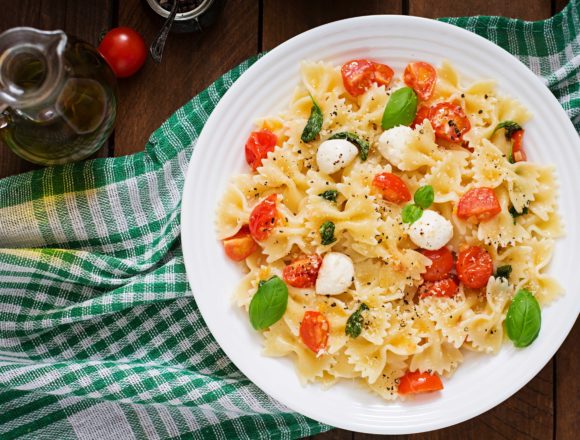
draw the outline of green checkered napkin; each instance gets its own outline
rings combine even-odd
[[[204,324],[186,280],[180,245],[180,198],[187,164],[199,133],[212,110],[231,84],[254,62],[254,58],[233,69],[174,114],[150,139],[145,152],[127,157],[97,160],[31,172],[0,181],[0,439],[98,439],[241,438],[264,439],[304,437],[330,428],[295,413],[268,397],[243,376],[223,353]],[[494,17],[457,18],[445,20],[478,33],[509,50],[543,78],[580,131],[580,0],[573,0],[564,11],[552,19],[533,23]]]

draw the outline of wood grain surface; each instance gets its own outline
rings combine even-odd
[[[368,0],[364,1],[342,0],[229,0],[220,15],[216,25],[200,34],[171,35],[162,62],[159,66],[148,60],[144,69],[132,78],[120,81],[120,98],[116,129],[108,144],[99,151],[98,156],[121,156],[142,150],[150,133],[162,123],[170,114],[222,74],[250,56],[272,48],[299,33],[325,23],[354,16],[373,14],[405,14],[430,17],[473,15],[502,15],[530,20],[545,19],[565,6],[567,0]],[[530,383],[508,400],[478,417],[447,429],[416,435],[389,437],[395,439],[487,439],[580,439],[580,324],[577,323],[558,353]],[[0,0],[0,32],[11,27],[24,25],[47,29],[60,28],[96,45],[102,31],[118,25],[132,26],[150,41],[161,26],[161,20],[150,11],[143,0]],[[30,170],[36,167],[18,158],[0,143],[0,178]],[[381,436],[364,435],[337,429],[314,437],[318,440],[375,439]]]

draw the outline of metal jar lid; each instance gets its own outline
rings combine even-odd
[[[199,21],[206,13],[210,13],[212,9],[216,9],[221,2],[214,0],[203,0],[200,5],[193,9],[185,12],[176,14],[173,30],[178,32],[199,31],[206,26],[201,26]],[[157,14],[165,19],[169,16],[170,12],[162,7],[157,0],[146,0],[151,9],[157,13]]]

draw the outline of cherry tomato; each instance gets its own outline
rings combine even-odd
[[[486,286],[489,278],[493,275],[493,264],[492,259],[488,252],[483,248],[478,246],[472,246],[463,250],[459,253],[456,265],[457,273],[460,280],[465,286],[474,289],[482,288]]]
[[[422,124],[425,119],[429,119],[429,115],[430,109],[428,106],[423,105],[418,107],[417,113],[410,127],[413,129],[417,126]]]
[[[313,255],[304,256],[295,260],[289,265],[284,268],[283,273],[283,277],[287,284],[299,288],[307,288],[312,287],[315,285],[319,270],[322,263],[322,258],[316,254],[311,254]]]
[[[122,78],[128,77],[136,73],[145,63],[147,56],[147,48],[144,40],[139,33],[132,29],[127,27],[117,27],[108,32],[98,46],[98,50],[101,55],[107,62],[117,77]]]
[[[398,204],[411,200],[411,195],[407,186],[401,178],[394,174],[386,172],[383,172],[376,175],[373,180],[372,185],[379,189],[384,199],[390,202]]]
[[[358,96],[362,94],[371,86],[373,82],[379,85],[387,86],[390,82],[393,76],[394,72],[389,66],[363,59],[349,61],[342,66],[341,71],[344,86],[348,93],[354,96]]]
[[[461,219],[467,220],[468,219],[479,222],[489,220],[501,212],[501,206],[492,188],[485,187],[471,189],[460,198],[457,208],[457,216]]]
[[[522,129],[517,131],[512,134],[512,139],[513,143],[512,148],[512,157],[514,162],[526,161],[527,157],[523,148],[523,140],[524,130]]]
[[[404,80],[405,84],[413,89],[421,100],[426,100],[430,99],[433,93],[437,77],[437,72],[433,66],[425,62],[415,62],[407,65],[404,74]]]
[[[461,106],[448,102],[443,102],[430,107],[429,118],[434,129],[437,137],[450,142],[459,143],[463,141],[462,136],[471,129],[470,123]]]
[[[231,259],[235,261],[242,261],[257,250],[258,246],[252,237],[249,229],[247,225],[245,225],[233,236],[224,240],[223,243],[226,255]]]
[[[277,198],[276,194],[272,194],[257,205],[254,208],[250,215],[249,222],[249,229],[252,236],[256,241],[261,241],[266,240],[277,223],[279,216],[279,214],[276,208],[276,204]]]
[[[374,70],[374,75],[373,82],[380,86],[388,86],[390,83],[395,72],[388,66],[380,63],[372,62]]]
[[[266,128],[261,130],[252,132],[245,144],[245,155],[247,163],[251,166],[254,171],[262,164],[262,160],[267,157],[267,153],[273,151],[277,142],[277,136]]]
[[[456,295],[458,291],[458,286],[456,282],[450,277],[435,281],[428,281],[421,285],[418,290],[420,298],[424,298],[429,296],[442,297],[452,297]]]
[[[426,268],[426,272],[421,275],[425,281],[437,281],[446,278],[453,268],[454,262],[452,253],[446,246],[438,250],[426,250],[422,249],[420,252],[431,260],[432,264]]]
[[[302,320],[300,328],[300,335],[304,344],[314,352],[318,354],[320,351],[325,349],[327,345],[330,328],[329,322],[327,320],[324,315],[317,311],[306,311]]]
[[[402,395],[443,390],[444,387],[438,375],[416,371],[414,372],[407,372],[404,376],[399,379],[398,393]]]

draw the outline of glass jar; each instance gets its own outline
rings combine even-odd
[[[202,0],[199,5],[190,10],[181,13],[177,13],[171,29],[173,32],[182,33],[201,31],[205,29],[215,22],[218,14],[226,0]],[[169,16],[170,10],[163,8],[160,4],[159,0],[146,0],[150,7],[159,15],[165,19]]]

